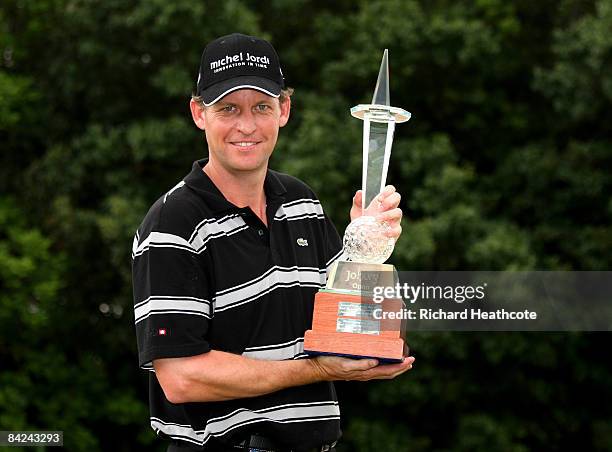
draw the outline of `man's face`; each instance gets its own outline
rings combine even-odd
[[[234,173],[245,171],[249,172],[265,168],[276,144],[279,128],[284,126],[288,122],[290,107],[290,99],[280,104],[279,100],[256,90],[246,89],[240,89],[229,94],[213,105],[200,109],[192,105],[192,112],[194,120],[199,127],[205,130],[211,162],[222,167],[226,171]]]

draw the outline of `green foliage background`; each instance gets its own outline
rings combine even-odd
[[[202,136],[191,122],[187,107],[204,43],[218,36],[236,31],[270,38],[280,54],[289,84],[296,88],[290,124],[283,130],[271,166],[302,178],[313,187],[341,231],[347,224],[351,196],[360,183],[361,123],[349,117],[349,106],[369,101],[383,48],[390,48],[392,103],[413,112],[412,121],[397,128],[389,178],[403,194],[404,232],[392,259],[399,270],[610,270],[612,264],[612,0],[559,0],[420,0],[261,1],[141,0],[3,0],[0,13],[0,430],[64,429],[67,451],[165,450],[148,426],[146,376],[138,369],[132,313],[130,254],[132,235],[151,203],[188,173],[192,161],[207,154]],[[609,334],[410,333],[410,343],[417,359],[413,371],[391,382],[339,384],[344,420],[343,451],[449,451],[612,450],[612,384]]]

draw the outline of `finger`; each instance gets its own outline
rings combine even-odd
[[[414,356],[408,356],[403,359],[402,363],[399,364],[403,365],[412,365],[415,361],[416,360]]]
[[[367,371],[378,366],[379,362],[375,359],[359,359],[339,358],[342,360],[341,365],[343,371],[348,372],[360,371],[359,372]]]
[[[414,357],[406,357],[403,362],[396,364],[391,364],[380,366],[376,369],[372,369],[371,372],[377,371],[376,379],[391,379],[396,377],[411,369],[415,360]]]
[[[392,372],[387,369],[383,373],[377,369],[372,369],[366,372],[362,373],[360,380],[366,381],[371,380],[387,380],[392,379],[400,375],[409,370],[410,370],[411,366],[407,366]]]
[[[352,377],[353,380],[366,381],[376,379],[391,379],[411,369],[414,362],[414,357],[406,357],[402,362],[395,364],[383,364],[360,373]]]
[[[402,364],[400,371],[401,369],[401,372],[412,369],[413,365],[414,365],[415,359],[413,356],[409,356],[405,358],[401,364]]]
[[[411,364],[406,367],[401,369],[397,372],[394,374],[392,378],[394,378],[404,373],[413,369],[413,364]]]
[[[379,212],[385,210],[385,204],[384,203],[387,198],[395,193],[395,187],[391,185],[388,185],[377,195],[371,200],[366,210],[370,210],[374,209]]]
[[[358,207],[362,207],[363,199],[363,194],[362,190],[358,190],[355,194],[353,198],[353,202],[354,206]]]
[[[403,214],[402,210],[398,207],[391,209],[376,215],[377,222],[384,222],[391,223],[390,226],[394,226],[401,221]]]
[[[385,236],[396,240],[397,241],[401,235],[402,229],[401,225],[398,224],[398,225],[387,230],[384,233]]]
[[[379,195],[381,201],[385,198],[392,194],[396,192],[396,188],[392,185],[388,185],[386,186],[385,186]]]
[[[401,196],[398,192],[394,192],[381,199],[379,198],[381,208],[384,210],[390,210],[395,208],[399,206],[401,200]]]
[[[402,363],[403,365],[398,371],[398,372],[395,376],[399,375],[407,371],[412,369],[415,361],[415,358],[410,356],[411,357],[406,357]]]

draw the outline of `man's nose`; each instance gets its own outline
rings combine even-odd
[[[237,130],[245,135],[251,134],[256,130],[257,126],[255,117],[253,112],[247,111],[249,112],[244,112],[239,116],[237,124]]]

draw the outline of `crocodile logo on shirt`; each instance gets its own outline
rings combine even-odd
[[[298,245],[303,247],[308,246],[308,241],[306,239],[302,238],[298,238],[296,241]]]

